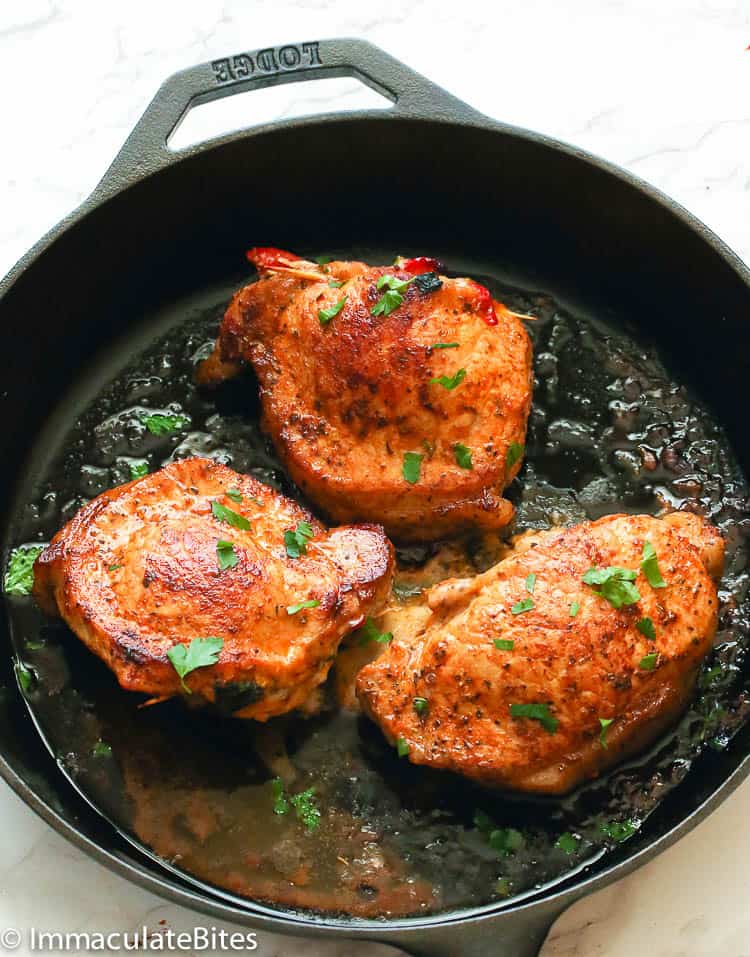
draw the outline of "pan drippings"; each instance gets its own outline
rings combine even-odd
[[[29,599],[12,599],[14,642],[24,669],[25,695],[52,750],[75,785],[130,839],[180,873],[228,894],[291,908],[374,917],[410,915],[471,906],[535,893],[542,886],[563,879],[637,833],[657,805],[713,750],[724,749],[747,716],[743,667],[748,638],[747,573],[748,489],[720,428],[684,386],[671,380],[657,356],[626,333],[563,310],[548,296],[522,293],[484,277],[494,294],[516,311],[539,317],[527,326],[534,340],[536,384],[524,468],[507,493],[517,507],[516,531],[562,525],[615,512],[656,513],[665,508],[687,508],[708,516],[727,537],[727,570],[720,589],[722,607],[715,651],[703,669],[695,701],[675,730],[644,755],[560,801],[529,801],[484,791],[456,777],[412,766],[385,743],[377,729],[358,714],[334,708],[333,679],[321,694],[321,714],[311,719],[287,715],[262,726],[188,708],[178,701],[139,709],[137,697],[120,692],[110,672],[61,625],[44,621]],[[229,285],[210,308],[188,315],[123,369],[63,436],[42,488],[26,508],[25,541],[46,541],[88,498],[177,458],[208,454],[299,499],[259,429],[256,388],[250,374],[210,395],[193,386],[194,364],[209,351],[230,289]],[[404,602],[438,577],[482,570],[498,558],[496,543],[477,538],[444,546],[400,550],[396,597]]]

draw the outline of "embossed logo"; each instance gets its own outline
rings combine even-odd
[[[217,84],[224,84],[238,81],[256,75],[265,75],[294,70],[302,66],[307,67],[321,65],[318,42],[308,42],[300,44],[295,44],[263,49],[254,53],[243,53],[230,57],[212,61],[212,66]]]

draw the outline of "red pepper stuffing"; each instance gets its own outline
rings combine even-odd
[[[275,267],[288,265],[293,262],[299,261],[300,257],[292,253],[273,247],[254,247],[247,250],[245,255],[248,260],[259,269],[272,269]]]
[[[422,256],[405,260],[400,268],[411,275],[417,275],[429,272],[439,272],[444,268],[442,263],[438,259]]]
[[[494,326],[498,324],[498,320],[491,293],[487,288],[470,279],[471,284],[477,293],[478,301],[478,310],[481,317],[487,325]]]

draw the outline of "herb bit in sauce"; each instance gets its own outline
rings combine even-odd
[[[238,563],[239,559],[233,543],[225,540],[218,540],[216,546],[219,569],[223,571],[235,567]]]
[[[655,628],[652,619],[649,617],[643,617],[636,622],[636,629],[640,632],[647,638],[654,641],[656,637]]]
[[[493,642],[495,648],[499,650],[504,650],[508,651],[514,649],[514,639],[494,639]]]
[[[550,712],[549,705],[545,703],[520,703],[518,704],[510,704],[510,714],[515,719],[519,719],[524,718],[538,721],[549,733],[554,734],[559,724],[558,719],[554,718]]]
[[[345,296],[332,306],[326,309],[320,309],[318,312],[318,316],[321,326],[325,326],[342,311],[347,300],[347,296]]]
[[[27,667],[21,661],[15,661],[14,668],[18,683],[24,693],[29,693],[34,685],[35,676],[32,670]]]
[[[525,843],[523,833],[513,828],[500,828],[492,818],[481,810],[476,810],[474,817],[474,824],[487,841],[490,847],[505,856],[509,856],[522,848]]]
[[[429,707],[428,699],[421,697],[415,697],[413,700],[413,706],[414,710],[420,717],[424,716],[428,713]]]
[[[464,469],[471,470],[473,469],[472,452],[468,447],[460,443],[456,443],[453,448],[456,461],[459,466]]]
[[[421,467],[424,456],[422,454],[411,452],[406,452],[403,457],[402,472],[403,477],[408,483],[413,484],[418,483],[421,473]]]
[[[11,553],[9,564],[4,579],[4,589],[6,594],[19,595],[30,595],[34,582],[34,563],[44,549],[45,545],[23,545],[14,549]]]
[[[635,833],[639,826],[638,822],[634,821],[626,821],[622,822],[610,822],[601,824],[601,831],[609,838],[615,842],[619,843],[625,841]]]
[[[522,444],[514,441],[509,444],[506,454],[506,465],[508,469],[512,468],[519,460],[523,455],[526,447]]]
[[[309,522],[305,521],[299,522],[294,530],[287,530],[284,535],[285,546],[287,555],[293,559],[297,559],[302,555],[307,554],[306,542],[314,536],[313,530]]]
[[[663,588],[667,587],[666,583],[661,575],[655,550],[651,542],[645,541],[643,547],[641,565],[641,569],[652,588]]]
[[[565,832],[560,835],[553,846],[568,855],[574,853],[577,849],[580,839],[571,833],[569,832]]]
[[[320,825],[321,813],[315,802],[315,791],[314,786],[292,796],[287,796],[283,780],[278,777],[271,780],[271,787],[273,803],[273,812],[278,815],[284,815],[293,807],[297,818],[305,827],[309,831],[315,830]]]
[[[286,607],[287,614],[291,616],[296,614],[302,610],[318,607],[320,606],[320,601],[316,599],[310,599]]]
[[[224,642],[222,638],[213,637],[194,638],[188,646],[179,643],[168,650],[167,655],[179,677],[184,692],[188,694],[192,693],[190,689],[185,683],[184,678],[194,670],[216,664]]]
[[[250,523],[245,517],[216,501],[211,501],[211,509],[213,517],[219,521],[241,530],[249,531],[251,527]]]
[[[594,589],[595,593],[606,600],[616,609],[636,603],[640,600],[640,594],[633,582],[637,576],[637,572],[631,569],[614,566],[604,568],[590,568],[583,577],[583,582],[592,586],[599,585],[599,589]]]
[[[155,413],[143,417],[143,423],[148,431],[157,436],[167,435],[184,429],[190,425],[190,417],[183,414],[167,414]]]
[[[428,384],[437,384],[442,386],[449,391],[453,391],[465,378],[467,373],[465,368],[461,368],[452,376],[442,376],[430,379]]]
[[[389,632],[384,633],[380,631],[375,623],[374,619],[368,616],[362,626],[354,632],[360,646],[365,645],[372,641],[383,644],[387,644],[391,642],[393,638],[393,634]]]
[[[522,600],[521,600],[512,606],[511,611],[512,615],[517,615],[525,613],[533,609],[534,607],[534,602],[532,598],[527,598]]]
[[[409,744],[402,736],[397,739],[396,747],[397,753],[399,757],[404,757],[408,755],[410,750]]]
[[[97,741],[92,750],[92,756],[96,758],[105,758],[112,755],[112,749],[110,745],[103,741]]]
[[[607,749],[607,733],[610,726],[613,722],[615,718],[609,719],[599,718],[600,728],[599,741],[602,748]]]
[[[271,785],[273,801],[273,812],[278,815],[282,815],[287,813],[289,809],[289,803],[287,799],[283,780],[279,776],[271,781]]]

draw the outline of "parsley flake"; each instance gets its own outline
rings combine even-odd
[[[523,444],[514,441],[509,444],[506,454],[506,465],[508,469],[511,469],[519,460],[523,455],[525,450],[525,448]]]
[[[485,838],[491,848],[505,856],[513,854],[523,846],[524,838],[521,832],[513,828],[499,828],[491,817],[481,810],[476,810],[474,817],[474,823],[479,831]]]
[[[316,599],[311,599],[287,606],[286,609],[288,615],[296,615],[299,611],[320,606],[320,601]]]
[[[397,739],[396,749],[399,757],[404,757],[409,754],[410,747],[408,743],[402,736]]]
[[[659,570],[657,555],[653,546],[650,542],[646,541],[643,546],[641,565],[641,569],[652,588],[665,588],[666,584]]]
[[[287,555],[293,559],[297,559],[302,555],[307,554],[306,545],[308,540],[314,536],[313,530],[309,522],[305,521],[299,522],[294,530],[287,530],[284,535],[284,539]]]
[[[493,642],[495,648],[499,650],[505,650],[509,651],[514,649],[514,639],[494,639]]]
[[[399,292],[392,290],[388,290],[383,295],[371,309],[372,316],[388,316],[400,306],[403,302],[403,297]]]
[[[565,832],[560,835],[555,843],[554,847],[561,850],[566,854],[569,855],[576,851],[580,839],[569,832]]]
[[[135,480],[146,476],[149,472],[149,463],[145,460],[133,460],[128,463],[131,480]]]
[[[640,594],[633,582],[637,576],[637,572],[630,569],[614,566],[604,568],[590,568],[583,577],[583,582],[591,586],[600,585],[600,589],[594,589],[595,593],[606,600],[616,609],[636,603],[640,600]]]
[[[411,452],[406,452],[403,458],[402,473],[403,477],[408,483],[413,484],[419,481],[421,470],[421,465],[424,457],[422,454]]]
[[[380,631],[375,623],[374,619],[368,616],[364,624],[354,632],[360,646],[367,644],[372,641],[383,644],[389,643],[394,638],[391,632],[384,633]]]
[[[452,391],[466,378],[466,369],[460,368],[454,375],[449,377],[444,375],[439,377],[430,379],[428,384],[437,384],[443,386],[447,391]]]
[[[113,565],[108,566],[108,571],[111,572],[118,570],[123,567],[122,564],[111,564]]]
[[[289,809],[289,803],[285,794],[284,782],[279,776],[271,781],[271,785],[273,801],[273,812],[278,815],[282,815],[287,813]]]
[[[323,266],[328,264],[333,261],[333,257],[329,255],[322,255],[314,257],[314,261],[319,265]]]
[[[525,583],[526,591],[533,595],[536,582],[536,576],[534,573],[530,573],[527,577]]]
[[[577,601],[575,601],[570,604],[569,611],[569,617],[575,618],[578,614],[580,610],[580,603]]]
[[[341,288],[345,283],[345,281],[341,281],[329,279],[327,283],[329,287],[334,288]]]
[[[521,600],[512,606],[511,611],[512,615],[517,615],[522,614],[531,610],[534,608],[534,602],[532,598],[527,598]]]
[[[239,489],[234,488],[230,488],[225,491],[225,495],[231,500],[239,505],[243,500],[242,494]]]
[[[471,470],[473,469],[472,452],[468,447],[460,443],[456,443],[453,448],[456,461],[459,466],[464,469]]]
[[[34,582],[34,563],[44,549],[45,545],[22,545],[12,550],[4,581],[4,589],[6,594],[19,595],[30,595]]]
[[[236,566],[239,560],[233,543],[225,540],[218,540],[216,546],[219,568],[223,571]]]
[[[639,669],[647,671],[651,671],[655,669],[658,657],[658,652],[652,652],[643,657],[639,663]]]
[[[218,660],[219,655],[224,643],[223,638],[211,637],[204,638],[194,638],[189,645],[177,644],[167,651],[167,655],[179,677],[183,690],[188,694],[192,693],[184,681],[185,676],[197,669],[215,664]]]
[[[322,309],[318,310],[318,316],[320,324],[323,326],[327,325],[330,321],[342,311],[347,300],[347,296],[345,296],[332,306],[326,309]]]
[[[309,831],[316,830],[320,823],[321,813],[314,800],[315,789],[312,787],[290,798],[290,802],[295,809],[297,818],[305,827]]]
[[[609,727],[613,722],[615,718],[609,719],[599,718],[600,728],[599,741],[602,748],[607,749],[607,732]]]
[[[636,622],[636,628],[647,638],[654,641],[656,637],[655,628],[652,619],[649,617],[643,617]]]
[[[431,350],[437,350],[457,348],[459,347],[459,342],[438,342],[427,347]]]
[[[250,523],[245,517],[223,505],[217,501],[211,501],[211,509],[213,517],[219,521],[227,524],[240,530],[250,530]]]
[[[178,431],[187,427],[190,423],[190,417],[183,414],[168,414],[154,413],[144,417],[142,421],[148,431],[157,436],[166,435]]]
[[[112,749],[109,744],[101,740],[97,741],[92,749],[92,756],[96,758],[104,758],[112,755]]]
[[[631,821],[623,822],[610,822],[601,824],[601,829],[604,834],[612,840],[618,843],[626,840],[634,834],[638,827],[638,823]]]
[[[517,704],[510,704],[510,714],[515,719],[525,718],[538,721],[549,733],[554,734],[559,724],[558,719],[554,718],[550,712],[549,705],[545,703],[521,703]]]
[[[429,709],[429,703],[427,699],[423,697],[415,697],[413,700],[413,707],[415,712],[420,716],[426,715]]]

